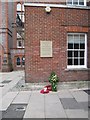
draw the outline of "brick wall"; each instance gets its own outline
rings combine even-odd
[[[41,82],[48,81],[48,77],[49,77],[51,72],[53,71],[57,72],[56,73],[59,77],[61,81],[81,80],[87,80],[88,78],[88,70],[67,70],[67,33],[70,32],[81,32],[88,33],[88,10],[76,9],[55,8],[52,8],[52,10],[50,14],[47,14],[44,9],[46,8],[44,7],[32,7],[26,6],[25,9],[25,63],[25,68],[26,82]],[[40,43],[41,39],[43,42],[43,40],[48,41],[48,40],[52,41],[53,49],[53,57],[51,58],[41,58],[40,55]],[[88,67],[90,67],[90,57],[88,57]],[[90,46],[90,42],[88,39],[88,43]]]

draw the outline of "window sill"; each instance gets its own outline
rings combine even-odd
[[[86,71],[90,70],[90,68],[66,68],[65,71]]]

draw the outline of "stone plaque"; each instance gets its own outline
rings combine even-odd
[[[40,57],[52,57],[52,41],[40,41]]]

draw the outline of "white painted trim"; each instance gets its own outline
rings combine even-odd
[[[55,4],[49,4],[37,3],[24,3],[24,6],[28,6],[37,7],[44,7],[48,6],[52,7],[56,7],[69,8],[73,8],[86,9],[90,9],[90,7],[84,5],[82,6],[77,6],[71,5],[67,5]]]
[[[67,69],[80,69],[81,68],[82,69],[87,68],[86,65],[67,65]]]

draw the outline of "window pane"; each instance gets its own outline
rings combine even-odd
[[[75,5],[78,5],[78,0],[73,0],[73,4]]]
[[[73,35],[68,35],[68,43],[73,43]]]
[[[22,46],[22,42],[20,41],[18,41],[18,46],[21,47]]]
[[[72,65],[72,59],[68,59],[68,65]]]
[[[21,36],[18,32],[17,34],[17,38],[21,38]]]
[[[83,44],[85,40],[85,35],[81,34],[83,35],[80,35],[80,37],[81,43],[83,40]]]
[[[22,17],[21,12],[17,12],[17,15],[18,19],[22,20],[21,19],[21,15]]]
[[[72,51],[68,51],[68,57],[72,57],[73,56],[73,52]]]
[[[75,34],[77,35],[74,35],[74,43],[80,43],[79,35]]]
[[[68,49],[73,49],[73,44],[68,43],[70,44],[68,44]]]
[[[17,61],[17,65],[20,65],[20,58],[18,56]]]
[[[80,59],[80,65],[84,65],[84,58],[82,59]]]
[[[21,4],[19,2],[17,5],[17,11],[21,11]]]
[[[79,44],[74,44],[74,49],[79,49]]]
[[[74,59],[74,65],[78,65],[78,59]]]
[[[78,57],[78,51],[74,51],[74,57]]]
[[[85,49],[85,44],[81,43],[80,45],[80,49]]]
[[[22,57],[22,65],[25,65],[25,57]]]
[[[72,0],[67,0],[67,4],[72,4]]]
[[[84,57],[84,51],[80,51],[80,57]]]
[[[79,35],[74,35],[74,49],[79,49],[79,44],[80,42]]]
[[[24,14],[22,14],[22,22],[24,22],[25,21],[24,16]]]
[[[79,5],[84,5],[84,0],[79,0]]]

